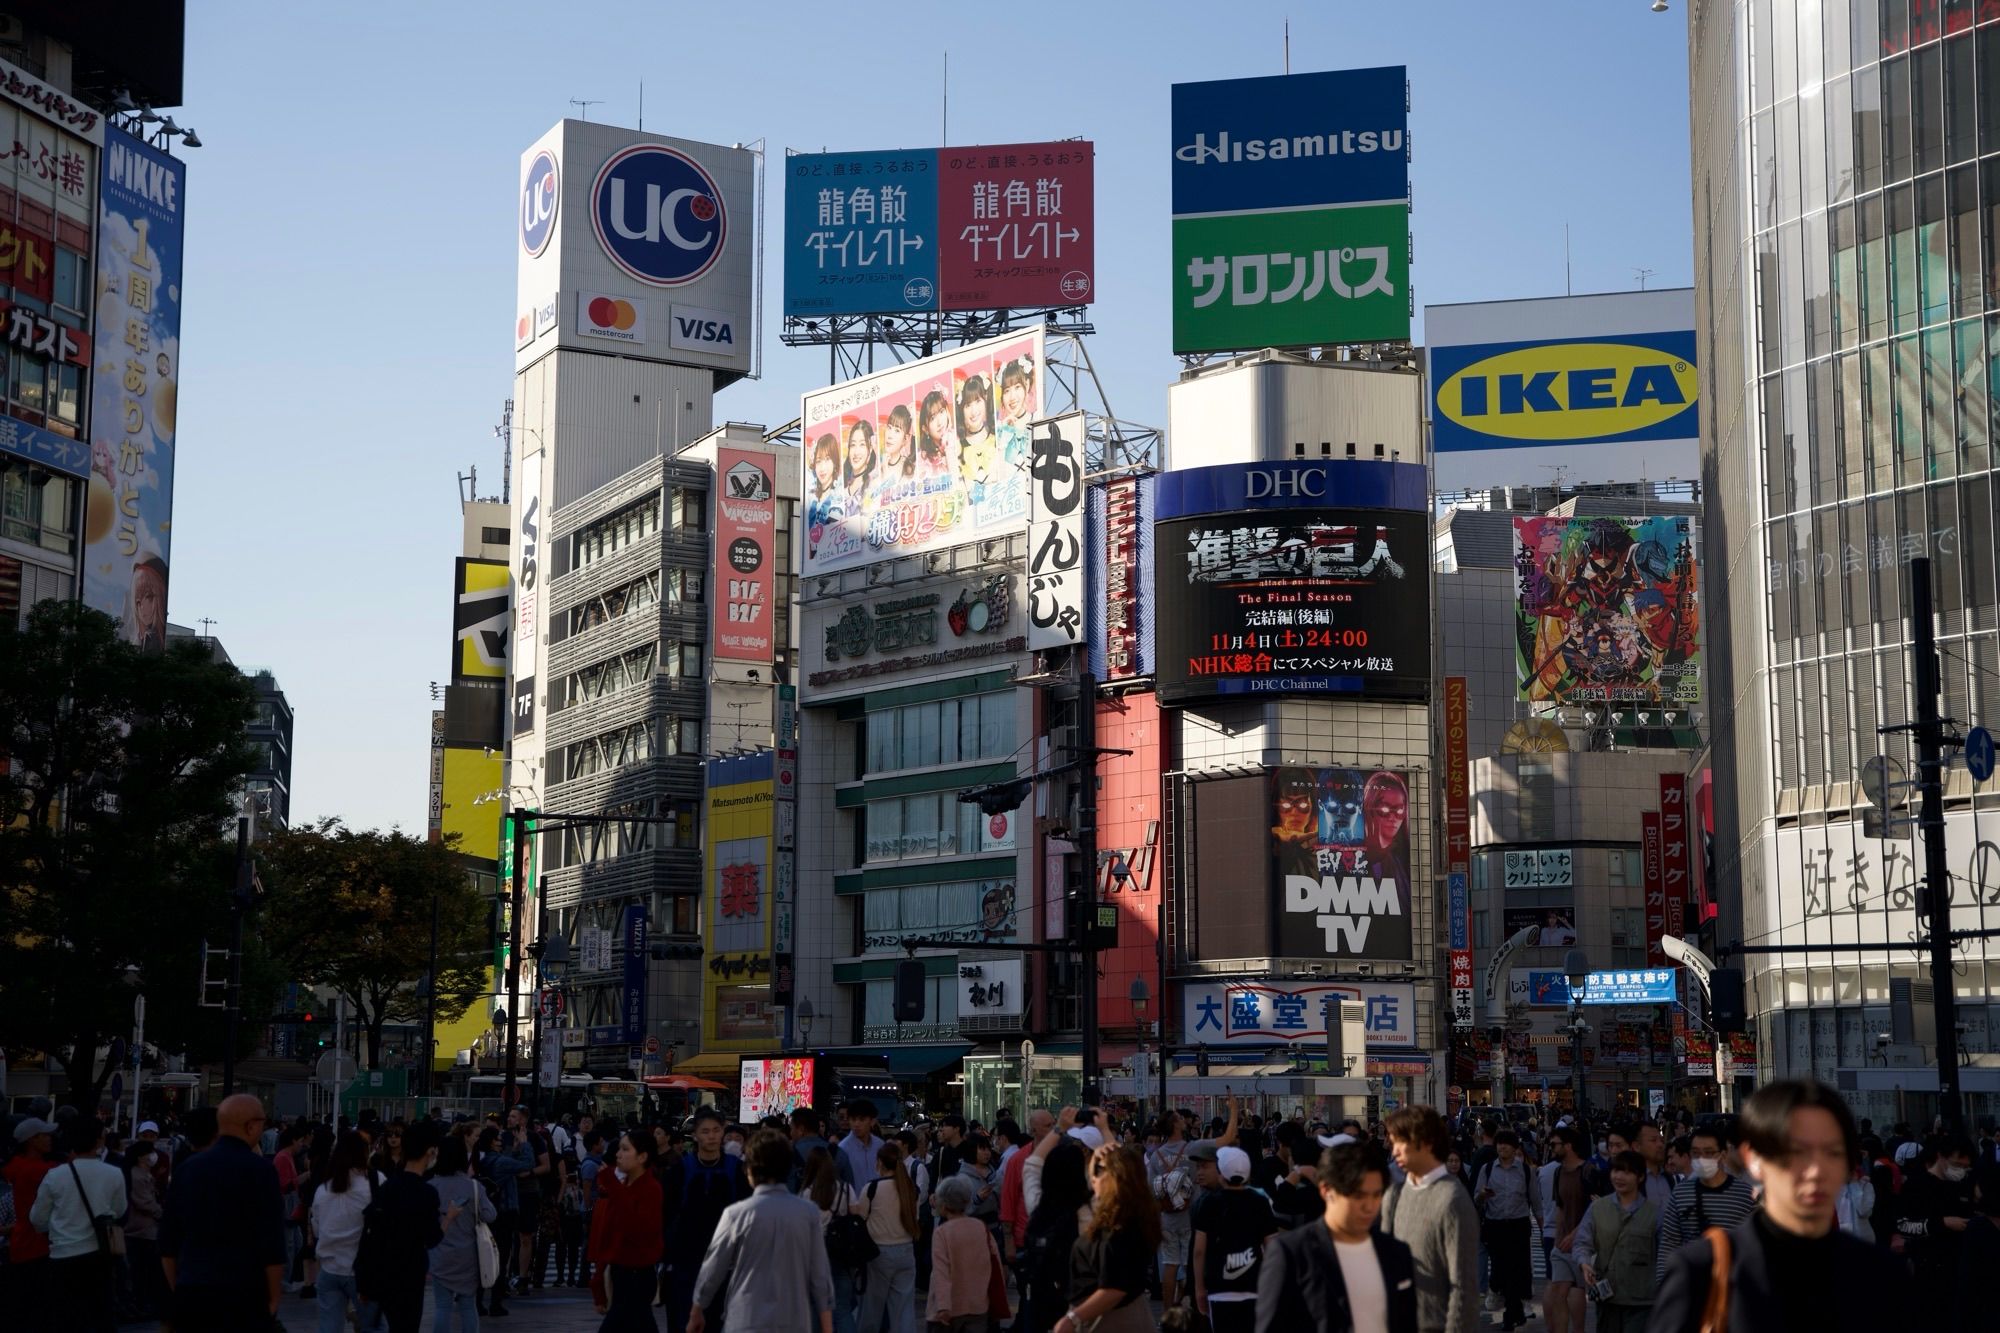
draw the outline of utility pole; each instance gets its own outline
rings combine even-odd
[[[235,1092],[235,1073],[241,1014],[243,931],[250,893],[250,865],[249,858],[250,818],[239,817],[234,884],[231,899],[231,939],[226,997],[226,1040],[224,1058],[222,1096],[227,1097]]]
[[[1086,1104],[1097,1105],[1101,1094],[1101,1056],[1098,1017],[1097,855],[1098,843],[1098,817],[1095,679],[1086,668],[1078,678],[1079,715],[1077,726],[1082,772],[1082,784],[1079,801],[1081,874],[1079,891],[1081,986],[1079,1017],[1083,1040],[1082,1063],[1082,1097]]]
[[[511,809],[507,815],[512,837],[512,871],[508,936],[508,998],[504,1060],[503,1109],[510,1109],[516,1103],[518,1090],[517,1043],[520,997],[520,962],[522,947],[521,926],[524,909],[523,899],[526,870],[526,827],[531,815],[519,809]]]
[[[440,903],[434,892],[431,899],[431,913],[429,947],[429,968],[427,986],[423,1076],[422,1087],[427,1099],[432,1097],[435,1074],[435,1026],[438,959],[438,939]]]
[[[1959,1082],[1959,1063],[1951,927],[1951,880],[1948,867],[1942,792],[1947,739],[1939,712],[1940,672],[1935,637],[1930,558],[1918,557],[1910,564],[1910,630],[1916,717],[1913,728],[1918,753],[1917,778],[1925,856],[1925,886],[1918,900],[1919,915],[1928,929],[1933,990],[1940,1111],[1947,1134],[1961,1134],[1964,1124]]]

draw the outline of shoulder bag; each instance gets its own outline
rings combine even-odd
[[[1729,1321],[1729,1286],[1732,1263],[1732,1247],[1727,1230],[1714,1226],[1703,1233],[1710,1243],[1712,1250],[1711,1279],[1699,1333],[1727,1333]]]
[[[126,1253],[126,1237],[122,1226],[115,1216],[97,1213],[90,1201],[74,1161],[67,1165],[76,1184],[80,1202],[90,1219],[98,1251],[107,1258],[122,1258]]]

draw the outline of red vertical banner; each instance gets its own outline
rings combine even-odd
[[[1684,935],[1691,884],[1686,785],[1683,774],[1668,772],[1659,775],[1659,814],[1661,833],[1662,886],[1664,891],[1663,934],[1677,936]]]
[[[716,569],[709,593],[713,608],[711,658],[768,665],[773,661],[773,603],[775,588],[775,498],[772,454],[722,446],[717,451],[714,547]]]
[[[1661,814],[1657,811],[1642,812],[1642,859],[1647,945],[1647,961],[1649,966],[1665,965],[1666,960],[1661,941],[1666,931],[1667,912],[1664,879]]]
[[[1445,750],[1443,768],[1445,822],[1445,861],[1448,879],[1448,924],[1452,1026],[1469,1030],[1474,1024],[1473,952],[1470,937],[1469,882],[1469,824],[1468,679],[1459,675],[1444,678],[1444,724]]]

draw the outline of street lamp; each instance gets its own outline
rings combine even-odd
[[[1570,990],[1573,1081],[1576,1119],[1579,1127],[1583,1126],[1585,1111],[1585,1083],[1583,1057],[1583,1037],[1586,1029],[1581,1010],[1590,970],[1587,954],[1581,949],[1569,949],[1565,955],[1564,967]]]
[[[815,1006],[808,995],[800,999],[797,1006],[795,1016],[800,1033],[801,1048],[809,1050],[811,1033],[817,1016]]]
[[[1130,985],[1128,996],[1138,1034],[1138,1046],[1141,1070],[1135,1070],[1140,1076],[1135,1082],[1136,1099],[1139,1105],[1142,1130],[1145,1123],[1143,1069],[1146,1050],[1146,1016],[1150,1003],[1150,991],[1144,976],[1136,976]]]

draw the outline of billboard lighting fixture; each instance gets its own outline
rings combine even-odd
[[[182,132],[182,140],[185,147],[190,148],[202,147],[202,143],[192,127]]]
[[[1655,13],[1665,13],[1669,10],[1668,0],[1653,0],[1651,7],[1651,11]]]

